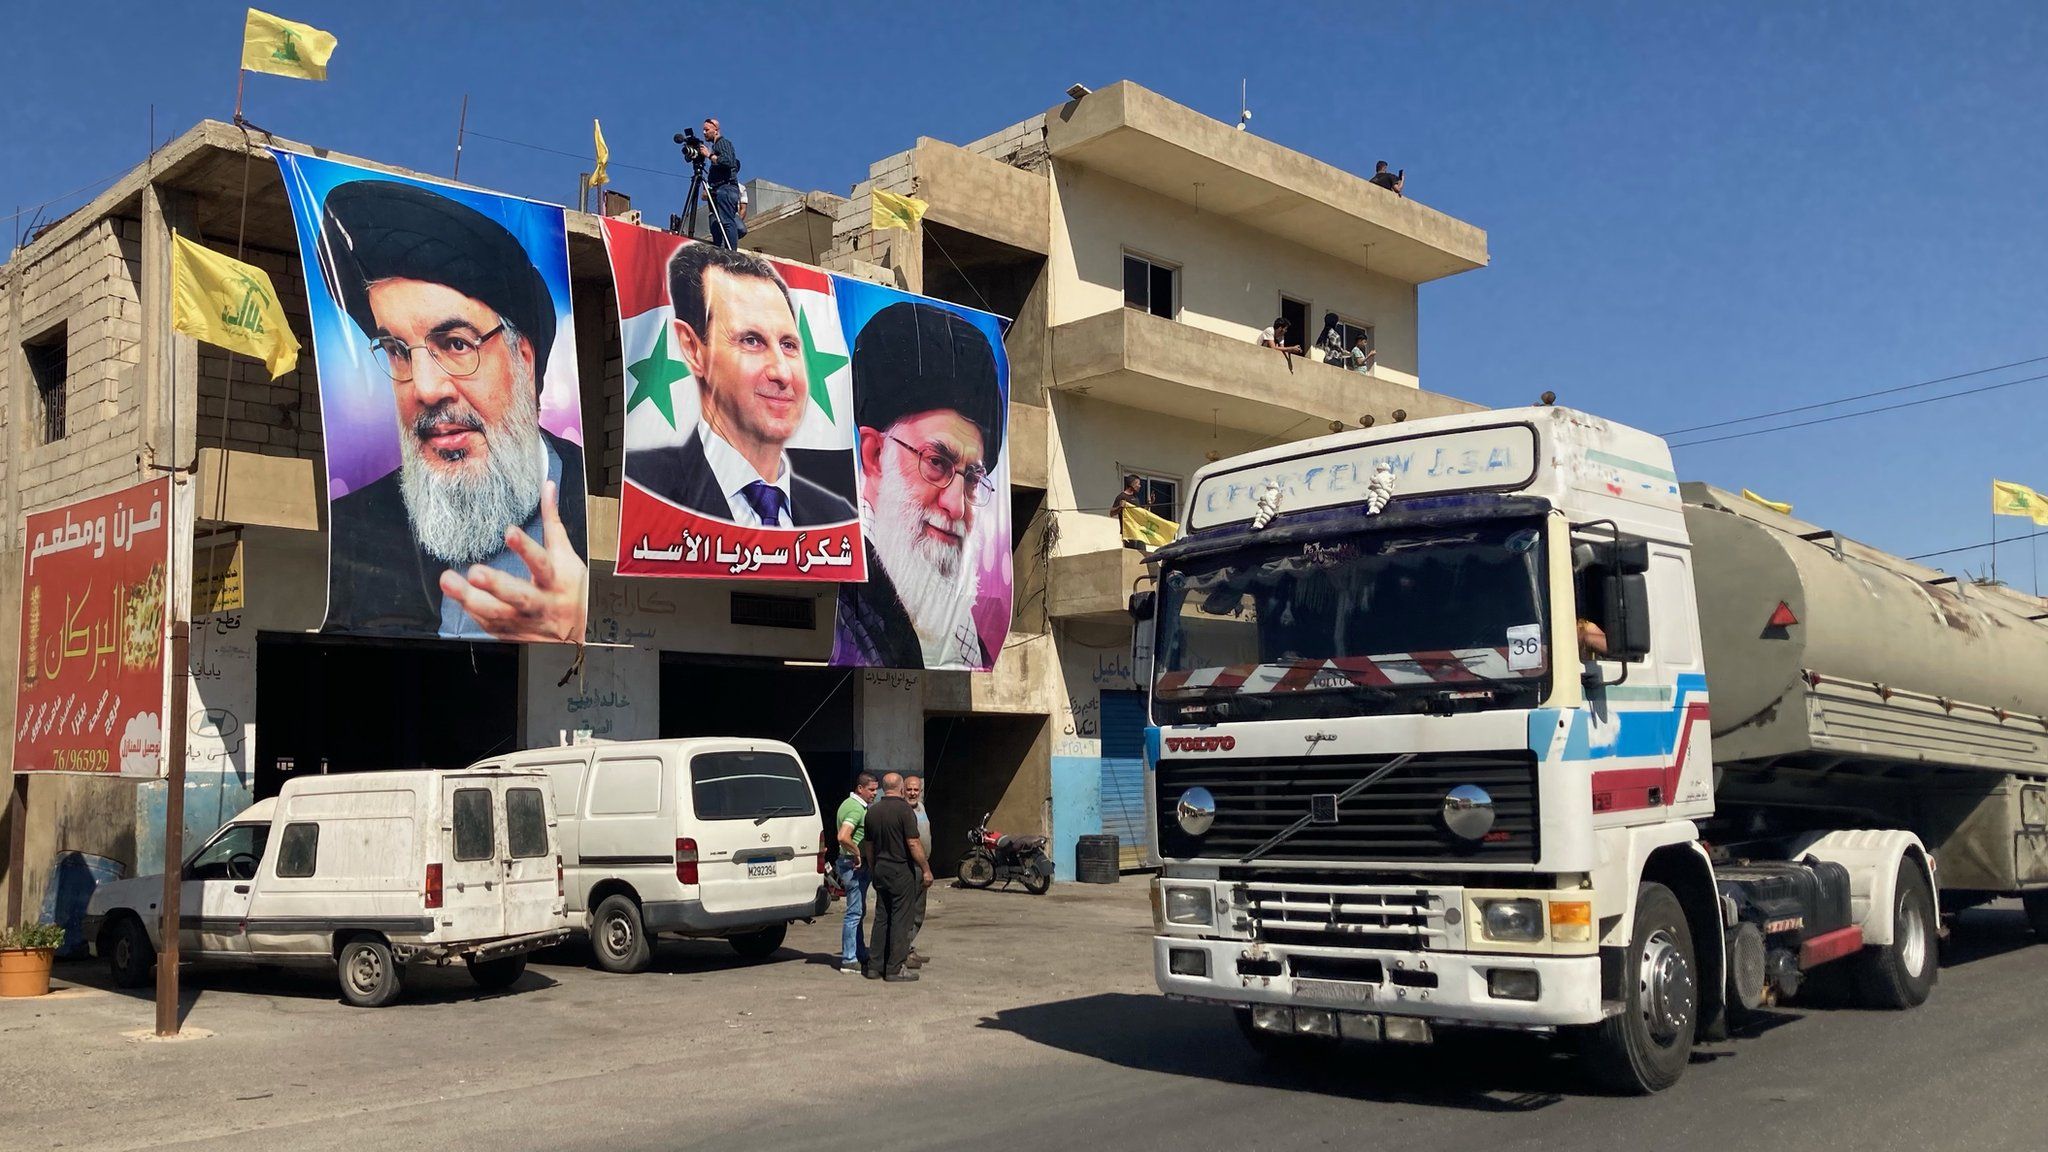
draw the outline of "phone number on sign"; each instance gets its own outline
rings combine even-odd
[[[108,772],[110,757],[108,750],[103,748],[52,749],[50,770],[76,772]]]

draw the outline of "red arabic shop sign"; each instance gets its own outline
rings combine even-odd
[[[166,581],[172,531],[170,481],[161,479],[28,517],[22,598],[13,764],[15,771],[47,771],[155,777],[163,764],[168,585]]]

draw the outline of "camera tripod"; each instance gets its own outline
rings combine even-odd
[[[700,203],[705,207],[711,234],[707,239],[721,247],[731,249],[737,246],[728,240],[729,230],[706,186],[706,162],[702,144],[690,136],[688,144],[683,136],[678,136],[677,141],[692,164],[692,176],[682,215],[671,217],[670,231],[695,239],[694,223]]]

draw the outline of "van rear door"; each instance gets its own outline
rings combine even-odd
[[[486,775],[450,775],[442,779],[442,905],[438,915],[444,939],[451,942],[494,938],[505,935],[504,862],[499,846],[503,843],[500,782]]]
[[[513,776],[502,781],[503,843],[507,852],[502,862],[504,870],[504,930],[507,935],[524,935],[558,926],[560,905],[556,857],[550,833],[555,822],[547,795],[548,777],[537,775],[529,777]]]
[[[714,914],[798,905],[814,900],[820,881],[816,861],[821,826],[812,792],[801,763],[785,751],[737,747],[697,752],[688,763],[689,796],[694,817],[688,828],[698,841],[701,901],[706,912]]]

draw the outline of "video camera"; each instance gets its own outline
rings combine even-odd
[[[681,148],[685,158],[695,165],[703,165],[710,151],[709,146],[695,134],[694,129],[686,129],[682,132],[673,136],[673,142]]]

